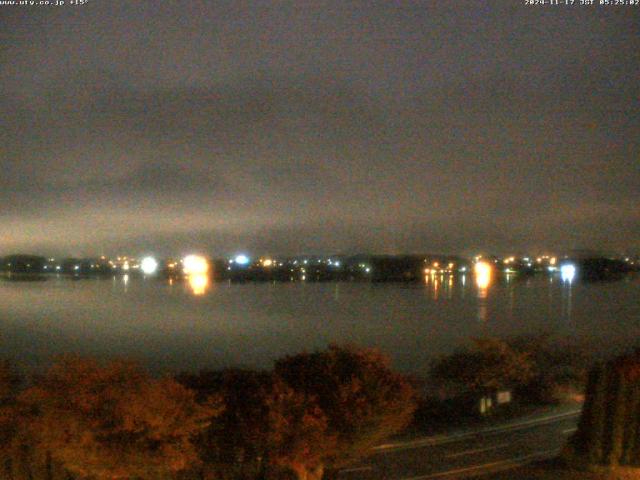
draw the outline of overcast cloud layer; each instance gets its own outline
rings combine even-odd
[[[20,251],[85,254],[129,252],[181,253],[196,248],[221,256],[245,248],[255,253],[473,251],[479,249],[505,253],[534,249],[598,248],[625,251],[640,249],[640,7],[525,7],[523,1],[374,2],[92,1],[82,7],[0,7],[0,254]]]

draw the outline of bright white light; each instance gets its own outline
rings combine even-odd
[[[247,265],[250,261],[249,257],[248,256],[243,254],[238,254],[234,259],[235,263],[236,263],[240,265]]]
[[[155,258],[151,257],[145,257],[141,262],[140,267],[144,274],[148,275],[152,275],[157,272],[158,267],[158,263]]]
[[[186,275],[200,275],[204,274],[208,272],[209,266],[208,262],[206,258],[198,255],[189,255],[183,258],[183,270]]]
[[[576,268],[575,265],[571,264],[563,264],[560,269],[562,281],[571,283],[575,277],[576,272]]]

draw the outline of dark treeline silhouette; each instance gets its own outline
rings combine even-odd
[[[464,275],[473,271],[473,261],[456,256],[427,254],[415,255],[360,255],[351,256],[305,257],[260,258],[240,263],[226,259],[206,259],[210,267],[207,274],[212,281],[249,282],[289,282],[302,281],[313,282],[336,281],[391,282],[425,282],[425,275]],[[184,278],[185,274],[179,261],[169,259],[159,260],[157,272],[150,274],[144,274],[137,260],[130,258],[126,261],[119,259],[112,261],[106,257],[53,259],[35,255],[16,254],[0,258],[0,270],[3,278],[11,280],[44,280],[53,274],[66,276],[76,279],[116,275],[150,275],[159,278]],[[501,259],[491,256],[482,259],[492,264],[496,275],[516,275],[522,279],[535,275],[560,275],[560,267],[564,264],[572,264],[576,267],[575,274],[578,281],[618,280],[640,268],[640,260],[634,257],[614,258],[581,255],[561,258],[557,266],[548,264],[549,258],[534,260],[528,257]]]
[[[619,280],[634,269],[629,264],[617,259],[601,258],[588,258],[578,261],[580,271],[581,279],[585,281],[606,281]]]
[[[0,364],[0,478],[11,480],[142,479],[321,479],[326,470],[344,465],[361,457],[375,444],[404,428],[411,421],[416,402],[413,384],[408,378],[393,371],[386,357],[374,350],[333,346],[324,351],[281,358],[271,372],[232,370],[183,374],[173,378],[154,378],[131,362],[115,361],[104,364],[90,358],[66,356],[60,359],[45,372],[24,382],[7,363]]]

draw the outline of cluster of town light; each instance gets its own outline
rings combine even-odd
[[[208,276],[209,266],[209,262],[206,257],[192,254],[186,256],[181,260],[182,270],[194,295],[201,295],[205,293],[210,281]],[[134,265],[134,268],[139,268],[142,273],[147,276],[152,276],[157,273],[160,265],[157,259],[152,256],[147,256],[142,259],[138,265]],[[121,262],[121,267],[123,271],[127,271],[132,267],[126,259]],[[177,262],[171,262],[166,265],[169,270],[173,270],[180,264]],[[123,277],[125,284],[128,282],[128,274]],[[74,270],[79,270],[80,266],[76,266]],[[116,266],[111,261],[112,268]]]
[[[207,258],[199,255],[192,254],[186,256],[179,262],[168,263],[166,267],[172,270],[182,264],[182,272],[187,278],[194,289],[194,293],[203,293],[209,282],[207,275],[209,271],[209,262]],[[480,290],[485,290],[490,286],[495,268],[494,262],[485,261],[480,254],[474,258],[475,263],[473,268],[476,284]],[[577,268],[573,263],[563,263],[559,265],[556,257],[542,256],[535,259],[537,263],[547,262],[547,270],[551,272],[559,271],[562,282],[570,283],[576,278]],[[118,262],[123,271],[127,271],[131,268],[135,269],[139,268],[146,276],[151,276],[157,273],[160,264],[153,256],[147,256],[142,259],[138,265],[135,261],[131,264],[128,257],[118,257]],[[424,270],[424,274],[449,273],[455,271],[455,263],[449,263],[441,266],[439,262],[433,262],[431,267]],[[236,264],[240,266],[248,266],[252,261],[248,255],[241,253],[229,260],[229,264]],[[284,266],[282,262],[278,263],[274,258],[259,258],[259,264],[263,267]],[[512,256],[502,260],[503,264],[509,266],[516,263],[516,257]],[[328,259],[327,264],[338,268],[341,264],[338,260]],[[367,273],[371,273],[371,267],[364,263],[357,265]],[[523,259],[529,267],[532,263],[532,259],[525,257]],[[457,270],[464,273],[468,269],[463,266]],[[504,272],[509,273],[514,273],[508,266]],[[80,265],[75,265],[73,270],[80,271]],[[305,259],[299,262],[305,265],[310,261]],[[112,268],[116,268],[116,263],[109,261]],[[298,260],[294,260],[293,265],[299,264]],[[302,280],[306,280],[306,275],[302,275]],[[56,270],[60,271],[61,267],[57,265]],[[303,267],[300,272],[307,273]],[[106,256],[100,258],[106,261]],[[321,259],[317,263],[324,263]]]
[[[187,255],[182,261],[183,272],[187,277],[194,293],[198,295],[204,294],[209,282],[207,275],[209,268],[209,262],[205,257],[197,255]],[[495,266],[491,263],[483,260],[478,255],[473,269],[477,287],[481,290],[485,290],[490,286]],[[560,275],[563,282],[571,283],[576,275],[576,265],[569,263],[560,265]],[[145,257],[140,264],[140,268],[145,275],[152,275],[156,273],[159,265],[154,257]],[[442,268],[438,262],[433,262],[433,268],[425,270],[425,273],[433,274],[439,271],[453,271],[454,267],[452,262]],[[235,263],[241,266],[245,266],[251,264],[251,260],[246,254],[238,254],[228,263]],[[260,264],[264,267],[279,265],[273,260],[269,258],[260,260]],[[368,264],[358,265],[368,273],[372,270]],[[515,258],[506,258],[504,263],[509,264],[514,262]],[[551,258],[549,262],[555,269],[556,259]],[[458,271],[464,272],[467,268],[462,268]],[[306,275],[302,275],[302,280],[306,280]],[[336,260],[335,265],[340,265]],[[305,273],[304,268],[301,273]],[[306,259],[303,263],[307,263]]]
[[[207,273],[209,269],[209,262],[205,257],[197,255],[187,255],[182,259],[183,273],[186,275],[198,275]],[[140,270],[146,275],[153,275],[158,272],[159,262],[154,257],[149,256],[142,259],[140,263]],[[175,268],[178,264],[172,263],[167,265],[170,268]],[[123,267],[124,271],[128,269]]]
[[[426,268],[424,271],[425,274],[429,274],[434,275],[440,273],[440,274],[449,273],[453,273],[455,270],[455,263],[451,262],[445,265],[442,265],[437,261],[432,263],[432,268]],[[460,272],[465,272],[467,267],[462,267],[457,270]]]

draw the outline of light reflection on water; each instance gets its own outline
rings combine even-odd
[[[424,283],[431,299],[436,302],[445,298],[440,294],[444,288],[446,295],[448,301],[454,300],[454,295],[459,295],[460,299],[464,299],[467,290],[473,289],[472,295],[477,299],[475,317],[479,322],[483,323],[491,320],[490,306],[494,303],[491,299],[491,289],[495,286],[504,290],[504,304],[499,307],[505,309],[504,315],[510,320],[515,320],[516,310],[516,293],[521,289],[530,287],[533,281],[543,285],[544,281],[540,279],[533,280],[529,277],[519,278],[515,273],[507,273],[497,278],[492,268],[474,272],[473,278],[475,288],[467,288],[466,275],[437,274],[433,272],[424,276]],[[571,283],[562,282],[559,289],[562,293],[562,300],[560,306],[560,318],[566,321],[571,321]],[[557,307],[554,297],[557,290],[553,288],[554,278],[549,276],[548,281],[550,285],[546,290],[547,294],[546,300],[538,308],[545,308],[548,316],[552,316],[553,309]]]
[[[477,288],[478,306],[478,320],[483,323],[487,322],[488,318],[488,308],[487,301],[489,290],[493,281],[493,266],[486,262],[478,262],[475,266],[474,271]]]
[[[492,282],[493,276],[493,267],[489,263],[485,262],[478,262],[475,266],[474,271],[475,279],[477,287],[480,293],[481,298],[486,297],[486,291],[490,286]]]
[[[192,274],[187,277],[187,281],[190,288],[191,292],[194,296],[200,296],[205,294],[209,288],[210,282],[209,276],[206,274]]]
[[[582,338],[593,338],[603,348],[615,343],[630,343],[640,337],[640,280],[595,284],[569,283],[542,277],[505,279],[494,275],[489,283],[481,285],[467,275],[426,275],[423,284],[317,283],[284,283],[210,284],[207,278],[191,278],[187,281],[117,277],[113,279],[51,280],[44,282],[0,282],[0,357],[9,356],[35,363],[45,362],[49,355],[71,351],[102,356],[116,355],[137,358],[153,368],[186,369],[238,365],[268,368],[273,360],[285,354],[325,347],[329,343],[351,342],[380,348],[389,353],[401,369],[418,373],[425,371],[432,355],[450,351],[471,336],[551,332]]]

